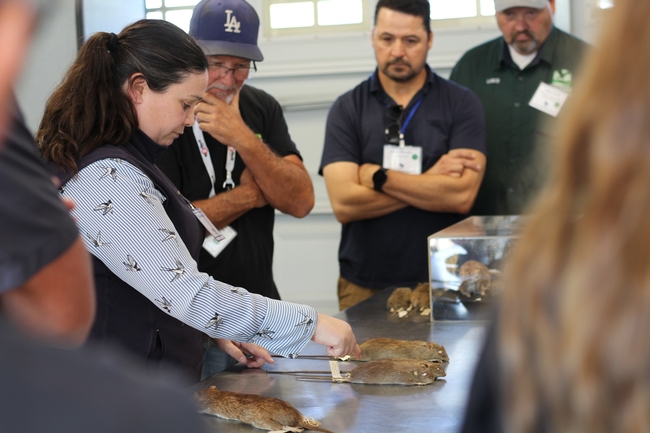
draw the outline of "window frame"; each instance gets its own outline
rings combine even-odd
[[[336,38],[367,34],[374,27],[374,10],[376,6],[376,0],[362,0],[363,12],[363,19],[362,23],[320,26],[315,15],[315,25],[309,27],[305,27],[278,29],[272,29],[270,21],[270,8],[272,4],[304,2],[312,2],[317,15],[317,4],[319,0],[258,0],[262,7],[260,41],[264,40],[268,42],[278,39],[301,39]],[[431,19],[431,28],[437,32],[465,32],[475,30],[493,30],[497,28],[494,16],[486,16],[480,15],[480,0],[476,0],[478,15],[474,17],[439,19]],[[162,0],[162,6],[157,8],[147,8],[144,1],[145,18],[151,12],[160,12],[165,20],[166,14],[171,11],[191,10],[196,6],[166,6],[166,1]],[[597,5],[599,0],[591,0]]]
[[[301,2],[312,2],[316,11],[318,0],[261,0],[263,29],[260,35],[268,40],[286,37],[291,38],[302,38],[337,37],[337,35],[349,35],[353,33],[357,34],[370,32],[374,25],[374,12],[377,0],[361,0],[364,8],[363,14],[364,18],[363,23],[325,26],[319,26],[315,15],[315,26],[307,27],[280,29],[271,29],[270,22],[270,8],[272,4]],[[431,26],[434,31],[441,31],[462,32],[474,30],[492,30],[497,28],[496,21],[494,15],[484,16],[480,14],[480,0],[476,0],[478,15],[474,17],[439,19],[430,19]]]
[[[432,28],[443,29],[447,29],[452,28],[456,30],[464,30],[476,28],[482,28],[486,27],[490,28],[495,26],[495,15],[481,15],[481,0],[475,0],[477,15],[473,17],[447,18],[443,19],[431,19],[431,24]]]
[[[600,0],[590,0],[591,18],[596,21],[601,21],[605,19],[610,12],[611,8],[602,8],[600,5]]]
[[[195,5],[191,6],[166,6],[166,0],[162,0],[162,6],[158,8],[146,8],[146,0],[143,0],[144,6],[144,11],[145,11],[144,15],[146,18],[148,14],[152,12],[161,12],[162,14],[163,20],[167,21],[166,16],[167,12],[180,11],[192,11],[199,2],[201,0],[197,0]],[[189,21],[187,24],[187,29],[182,29],[189,32]]]
[[[163,13],[163,17],[165,16],[166,12],[170,11],[187,10],[193,10],[196,5],[192,6],[177,6],[171,7],[165,6],[165,0],[162,0],[163,6],[162,6],[158,8],[147,8],[146,5],[146,1],[145,4],[145,17],[148,13],[153,12],[157,12],[159,11]],[[196,2],[198,3],[200,0]]]
[[[322,26],[318,24],[318,0],[262,0],[262,29],[261,36],[269,39],[286,36],[297,36],[330,35],[344,33],[369,31],[372,27],[372,17],[369,13],[370,8],[366,7],[371,3],[367,0],[361,0],[363,9],[363,21],[360,23]],[[271,5],[277,4],[296,3],[302,2],[310,2],[314,4],[315,17],[315,22],[313,26],[307,27],[303,27],[276,29],[271,28]]]

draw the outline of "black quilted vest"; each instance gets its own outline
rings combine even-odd
[[[203,355],[202,333],[170,316],[111,272],[100,260],[93,256],[94,273],[97,304],[97,313],[88,342],[121,346],[133,354],[150,369],[181,369],[192,382],[199,382]],[[152,180],[156,187],[167,199],[163,203],[166,212],[193,258],[198,259],[205,231],[176,187],[154,164],[155,157],[166,148],[155,143],[139,129],[127,144],[119,146],[102,145],[78,161],[79,170],[99,160],[110,158],[118,158],[133,164]],[[65,184],[71,176],[65,175],[59,167],[49,164],[50,169]]]

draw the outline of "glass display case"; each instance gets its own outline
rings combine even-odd
[[[431,320],[481,320],[487,318],[493,302],[498,296],[502,286],[501,279],[502,264],[516,240],[523,217],[519,216],[472,216],[428,237],[429,253],[429,271],[431,294]]]

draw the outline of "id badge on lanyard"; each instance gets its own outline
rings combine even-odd
[[[545,83],[541,82],[529,103],[530,106],[536,109],[554,117],[557,117],[559,113],[566,101],[569,95],[567,91],[555,87]]]
[[[400,171],[405,173],[417,175],[421,174],[422,170],[422,148],[415,146],[397,146],[389,144],[384,144],[382,168]]]
[[[195,216],[208,232],[218,240],[223,240],[224,236],[220,232],[209,219],[200,208],[197,208],[185,197],[179,191],[178,193],[180,197],[188,206],[192,211]]]
[[[235,237],[237,233],[232,227],[226,226],[220,232],[200,209],[194,208],[193,211],[197,217],[206,228],[210,234],[207,235],[203,243],[203,247],[211,256],[216,258]],[[214,185],[216,181],[216,177],[209,150],[205,142],[204,135],[199,126],[198,121],[195,120],[192,129],[200,152],[202,156],[202,160],[209,175],[211,180],[211,189],[209,199],[215,195]],[[236,186],[232,178],[232,173],[235,166],[236,150],[228,145],[228,150],[225,167],[226,171],[226,179],[222,187],[229,191]],[[205,220],[216,232],[207,227]]]
[[[206,236],[203,243],[203,247],[212,257],[216,258],[235,237],[236,237],[237,233],[231,226],[226,226],[219,232],[223,235],[221,239],[216,238],[211,235]]]
[[[418,175],[422,173],[422,147],[417,146],[405,145],[404,133],[413,116],[419,107],[424,97],[423,95],[417,102],[402,125],[399,125],[399,146],[389,144],[385,144],[383,150],[383,159],[382,164],[383,168],[400,171],[405,173]]]

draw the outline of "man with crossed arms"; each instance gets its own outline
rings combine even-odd
[[[464,218],[471,208],[483,176],[486,158],[484,116],[480,101],[473,93],[436,75],[426,64],[427,54],[433,43],[433,34],[430,28],[430,7],[427,0],[380,0],[377,4],[372,40],[378,67],[370,78],[339,98],[331,108],[328,118],[321,168],[335,215],[343,225],[339,252],[340,276],[338,285],[339,307],[343,310],[388,287],[413,286],[428,280],[427,241],[428,236]]]
[[[254,9],[244,0],[203,0],[195,7],[189,31],[207,56],[209,64],[209,86],[195,112],[197,121],[164,152],[157,161],[158,165],[186,197],[205,213],[226,238],[221,241],[207,237],[199,259],[199,269],[221,280],[267,297],[281,299],[272,275],[274,209],[299,218],[306,216],[314,205],[313,186],[296,147],[291,139],[279,103],[265,92],[244,84],[256,67],[255,62],[264,60],[257,44],[259,19]],[[206,350],[202,377],[208,377],[232,365],[236,361],[213,346]]]

